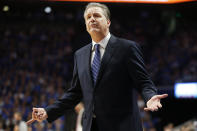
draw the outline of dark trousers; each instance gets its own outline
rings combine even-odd
[[[75,131],[76,121],[77,115],[74,110],[67,110],[65,114],[65,124],[64,129],[65,127],[64,131]]]
[[[96,118],[93,118],[92,121],[91,131],[99,131],[98,126],[96,120]]]

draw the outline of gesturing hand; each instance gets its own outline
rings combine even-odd
[[[167,97],[169,95],[167,94],[164,94],[160,95],[156,95],[154,96],[148,101],[146,105],[147,105],[147,107],[143,109],[146,111],[153,111],[151,112],[156,111],[160,108],[162,108],[162,106],[160,102],[160,100]]]
[[[47,115],[46,110],[45,112],[44,108],[33,108],[32,117],[32,119],[27,122],[28,125],[32,123],[37,120],[38,122],[42,122],[43,120],[47,119],[48,116]]]

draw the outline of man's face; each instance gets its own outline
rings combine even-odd
[[[86,11],[85,16],[85,18],[86,28],[89,34],[101,33],[105,34],[106,32],[107,31],[108,31],[110,24],[110,20],[106,20],[108,19],[104,16],[104,13],[102,9],[98,7],[91,7]]]

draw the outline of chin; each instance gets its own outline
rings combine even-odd
[[[97,33],[101,31],[98,29],[91,29],[90,32],[93,33]]]

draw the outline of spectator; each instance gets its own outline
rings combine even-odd
[[[14,131],[28,131],[28,129],[27,125],[22,119],[21,113],[17,112],[14,113],[14,118],[15,122]]]

